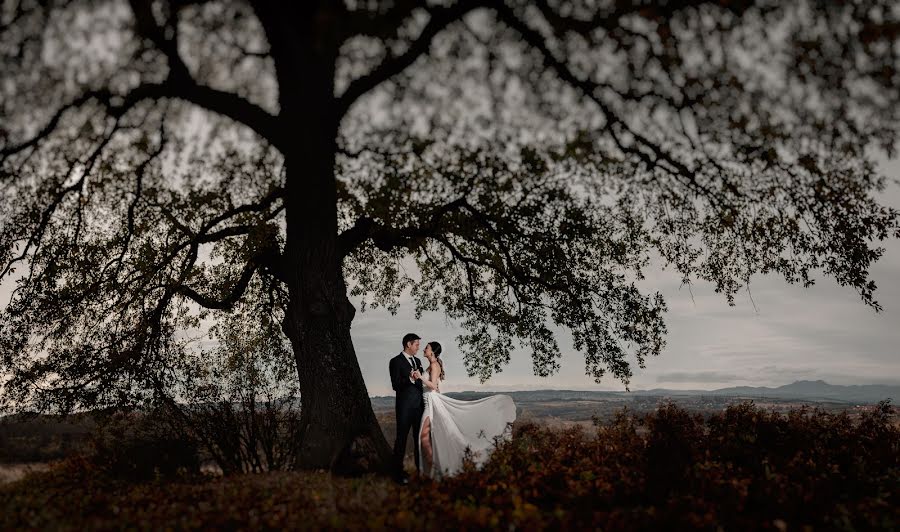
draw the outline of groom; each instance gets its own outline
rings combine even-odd
[[[389,364],[389,369],[392,386],[396,393],[395,405],[397,433],[394,448],[394,474],[397,481],[403,484],[407,483],[406,477],[403,466],[407,437],[412,427],[414,440],[413,446],[416,468],[419,469],[419,462],[418,441],[420,424],[424,408],[422,384],[421,378],[422,364],[416,356],[420,343],[420,337],[410,332],[402,338],[403,352],[392,358]]]

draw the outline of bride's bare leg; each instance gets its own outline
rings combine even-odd
[[[430,436],[430,418],[425,418],[421,432],[421,445],[425,469],[423,473],[427,476],[430,476],[433,462],[433,455]]]

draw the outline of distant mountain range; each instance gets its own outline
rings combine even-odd
[[[648,390],[615,391],[561,390],[496,391],[477,391],[451,392],[446,395],[467,400],[498,393],[510,395],[518,402],[545,401],[575,401],[580,400],[623,399],[636,396],[718,396],[796,399],[814,402],[833,402],[869,404],[885,399],[891,399],[893,404],[900,404],[900,385],[833,385],[821,380],[812,381],[803,380],[776,387],[758,387],[742,386],[723,388],[712,390],[679,390],[656,388]],[[393,407],[393,396],[372,397],[373,406]]]
[[[900,385],[833,385],[821,380],[800,380],[789,384],[777,387],[757,387],[743,386],[723,388],[714,390],[682,390],[656,389],[635,391],[634,394],[657,395],[706,395],[729,396],[783,398],[797,398],[809,400],[826,400],[846,402],[873,403],[885,399],[890,398],[895,405],[900,401]]]

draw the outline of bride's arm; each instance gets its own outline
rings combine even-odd
[[[424,373],[421,377],[423,384],[432,390],[438,390],[438,385],[428,378],[427,379]],[[430,374],[432,372],[430,371],[426,373]]]

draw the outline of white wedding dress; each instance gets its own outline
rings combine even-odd
[[[506,395],[497,395],[470,401],[459,400],[430,389],[427,384],[423,384],[424,402],[425,406],[419,431],[420,437],[418,442],[421,471],[435,478],[453,475],[461,469],[467,448],[471,451],[474,463],[479,466],[485,462],[495,446],[495,439],[505,440],[511,438],[511,425],[516,417],[516,408],[511,397]],[[421,445],[421,428],[429,417],[431,421],[431,442],[433,453],[433,465],[431,472],[426,472]],[[427,381],[428,370],[422,380]]]

